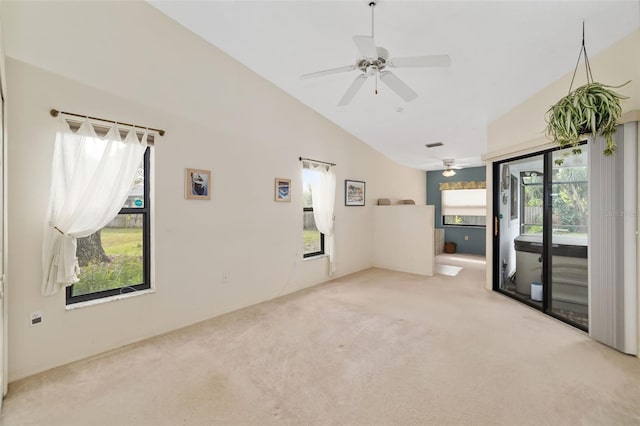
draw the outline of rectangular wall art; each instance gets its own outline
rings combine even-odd
[[[274,199],[277,202],[291,202],[290,193],[291,179],[275,178]]]
[[[210,200],[211,170],[192,169],[188,168],[185,171],[185,199]]]
[[[345,206],[365,206],[365,182],[361,181],[349,180],[345,180]]]

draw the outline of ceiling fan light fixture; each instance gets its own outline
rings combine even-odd
[[[378,0],[364,0],[371,10],[371,35],[355,35],[351,38],[355,44],[359,57],[354,65],[350,65],[301,75],[300,79],[306,79],[359,70],[359,74],[349,87],[339,102],[337,106],[347,106],[369,76],[376,79],[374,93],[378,94],[378,79],[394,93],[406,102],[410,102],[418,97],[418,94],[392,72],[388,68],[445,67],[450,66],[450,59],[448,55],[436,55],[401,57],[389,57],[389,51],[383,47],[377,46],[374,39],[375,33],[375,19],[374,10]]]
[[[445,177],[452,177],[456,174],[455,170],[451,169],[447,169],[443,171],[442,174]]]

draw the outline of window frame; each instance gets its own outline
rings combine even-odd
[[[486,215],[469,215],[461,214],[451,215],[441,214],[442,227],[456,227],[477,228],[486,229]],[[455,223],[451,223],[447,221],[447,217],[470,217],[474,218],[485,217],[485,224],[473,224]],[[467,189],[450,189],[448,190],[441,190],[441,213],[443,213],[442,210],[444,210],[444,204],[442,200],[444,191],[464,191]],[[484,188],[475,188],[472,190],[478,189],[487,190]],[[486,203],[484,207],[486,209]]]
[[[305,253],[303,251],[303,258],[309,258],[324,255],[325,253],[325,235],[321,232],[318,231],[320,235],[320,250],[315,252]],[[304,219],[304,212],[313,212],[313,207],[303,207],[303,221]],[[304,229],[303,227],[303,231],[304,233]]]
[[[526,187],[531,187],[538,186],[542,190],[544,187],[544,181],[545,177],[543,172],[540,172],[533,170],[520,171],[519,186],[519,191],[520,201],[519,212],[520,216],[519,221],[519,234],[527,234],[524,228],[529,227],[538,226],[543,227],[543,223],[525,223],[525,214],[526,204],[528,200],[526,194]],[[540,182],[526,183],[525,178],[530,177],[530,173],[534,173],[535,171],[536,175],[541,177]],[[542,219],[544,216],[544,211],[541,217]],[[544,199],[544,194],[542,196]]]
[[[443,215],[442,218],[442,226],[445,227],[458,227],[479,228],[486,228],[486,216],[476,216],[454,215]],[[447,222],[447,216],[451,216],[472,217],[485,217],[485,225],[473,224],[455,223],[451,223]]]
[[[322,232],[318,231],[320,235],[320,250],[318,251],[306,253],[304,251],[304,233],[305,229],[304,227],[305,213],[314,211],[313,206],[305,207],[303,202],[303,224],[302,228],[303,234],[303,245],[302,249],[303,259],[307,259],[324,255],[325,253],[325,236]],[[304,201],[305,181],[305,170],[310,171],[312,170],[308,167],[306,167],[303,162],[302,172],[301,174],[302,182],[301,189],[302,187],[303,196],[301,197]],[[311,196],[313,200],[313,194],[311,191]],[[314,222],[315,224],[315,217]],[[316,228],[317,231],[317,225]]]
[[[142,234],[143,248],[143,282],[139,284],[130,285],[113,289],[73,296],[73,285],[66,287],[66,305],[71,306],[78,303],[97,300],[109,297],[136,292],[151,289],[151,214],[150,191],[151,186],[150,175],[150,155],[151,147],[148,146],[144,154],[143,160],[144,174],[143,207],[122,207],[117,214],[141,214],[143,218]]]

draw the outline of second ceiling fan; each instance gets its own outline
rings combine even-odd
[[[372,13],[372,27],[371,36],[355,35],[353,39],[360,56],[355,64],[321,71],[302,75],[300,79],[305,79],[352,71],[357,69],[361,72],[353,81],[337,105],[344,106],[348,105],[367,79],[373,76],[376,80],[376,86],[375,93],[377,93],[377,77],[390,89],[407,102],[414,100],[419,95],[401,80],[387,68],[443,67],[450,66],[450,59],[448,55],[413,56],[409,57],[389,57],[389,53],[385,48],[376,46],[374,39],[374,11],[377,1],[370,1],[369,5]]]

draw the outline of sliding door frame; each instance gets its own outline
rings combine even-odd
[[[551,282],[552,275],[551,264],[553,255],[552,226],[552,184],[553,152],[564,149],[560,147],[556,147],[502,160],[493,163],[493,180],[492,184],[493,204],[493,263],[492,267],[493,275],[492,290],[531,307],[541,312],[588,333],[588,327],[556,313],[551,310],[552,287]],[[519,298],[507,291],[500,288],[501,267],[500,244],[500,221],[505,219],[499,218],[501,192],[500,187],[500,165],[510,162],[533,157],[543,155],[543,208],[542,257],[543,297],[542,306],[530,300]],[[579,145],[584,145],[588,142],[584,140]]]

